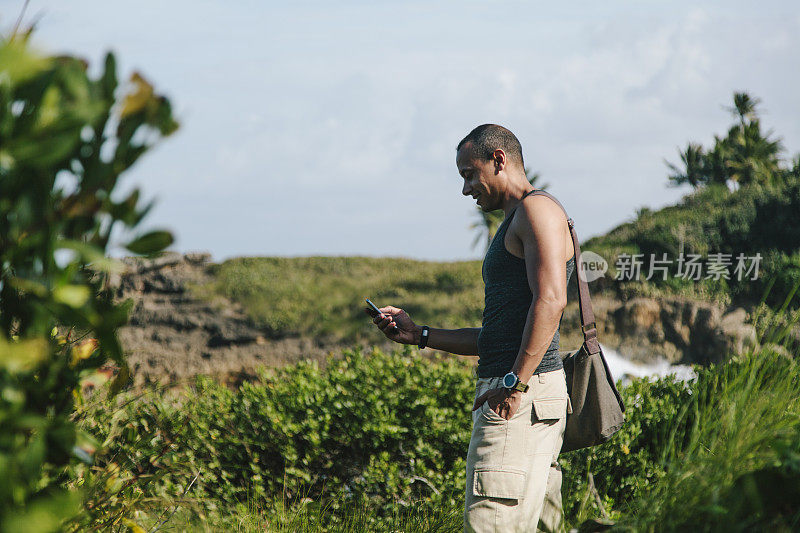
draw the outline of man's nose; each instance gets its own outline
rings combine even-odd
[[[462,188],[462,195],[466,196],[470,195],[472,189],[468,182],[466,180]]]

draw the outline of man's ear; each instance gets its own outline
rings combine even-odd
[[[492,158],[494,161],[495,166],[495,170],[498,172],[504,169],[507,163],[506,155],[502,149],[496,149],[492,154]]]

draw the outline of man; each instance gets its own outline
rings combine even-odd
[[[561,447],[569,403],[564,371],[558,354],[560,320],[567,301],[567,283],[574,268],[573,246],[565,212],[548,196],[530,194],[535,190],[526,178],[521,146],[514,134],[501,126],[488,124],[475,128],[457,146],[456,164],[463,179],[462,195],[473,197],[484,212],[502,208],[506,215],[484,257],[482,274],[485,285],[485,306],[481,328],[439,329],[416,325],[404,310],[391,306],[383,307],[373,321],[389,339],[401,343],[418,345],[457,354],[478,356],[476,392],[472,413],[473,427],[468,453],[464,519],[464,531],[488,532],[535,531],[542,513],[549,480],[548,500],[560,514],[561,475],[556,460]],[[551,514],[545,525],[549,530],[559,520]]]

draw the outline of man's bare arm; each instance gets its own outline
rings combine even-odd
[[[519,377],[521,381],[527,383],[540,363],[554,336],[567,301],[566,268],[564,257],[566,253],[563,229],[566,222],[563,212],[553,201],[545,197],[533,197],[523,200],[517,234],[522,242],[528,281],[533,297],[528,313],[520,349],[512,369]]]
[[[430,328],[427,347],[448,352],[453,354],[466,355],[478,355],[477,341],[481,328],[444,329]]]
[[[373,317],[373,321],[386,337],[398,343],[419,345],[421,337],[422,327],[413,322],[407,312],[400,308],[392,306],[380,307],[381,316],[368,307],[363,308],[365,312]],[[477,340],[481,328],[441,329],[436,328],[429,328],[429,335],[427,347],[461,355],[478,355]]]

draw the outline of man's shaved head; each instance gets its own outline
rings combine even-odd
[[[459,143],[457,147],[457,151],[461,149],[465,144],[470,143],[476,157],[480,159],[487,160],[492,159],[493,154],[498,148],[504,151],[508,160],[524,170],[524,164],[521,144],[515,135],[507,129],[501,126],[494,124],[485,124],[475,128],[465,137]]]

